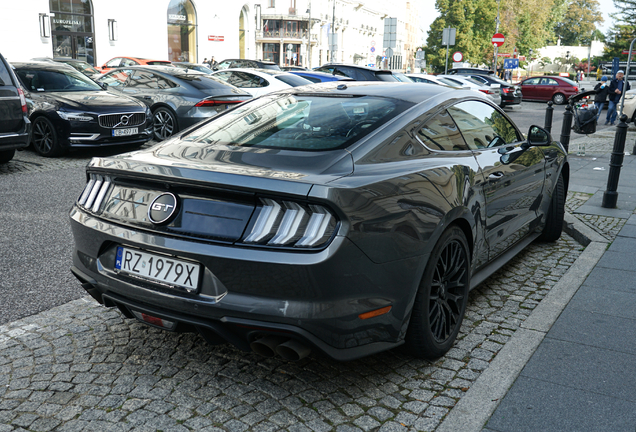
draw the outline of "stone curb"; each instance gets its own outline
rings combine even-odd
[[[460,400],[436,430],[436,432],[454,432],[460,430],[464,432],[480,432],[542,341],[547,333],[604,253],[609,242],[567,212],[563,229],[586,248],[560,280],[550,291],[492,361],[488,367]]]

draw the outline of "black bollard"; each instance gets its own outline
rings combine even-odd
[[[547,102],[548,107],[546,109],[544,125],[544,129],[545,129],[550,133],[551,133],[552,125],[553,113],[554,109],[552,100]]]
[[[610,160],[610,168],[608,176],[607,188],[603,195],[602,208],[616,208],[618,195],[617,190],[620,174],[620,172],[624,158],[624,149],[626,140],[627,128],[627,116],[623,114],[620,118],[620,122],[617,127],[617,130],[615,134],[613,149]]]
[[[569,103],[565,109],[563,120],[562,129],[560,137],[560,141],[567,153],[569,150],[570,135],[572,123],[573,115],[573,108]]]

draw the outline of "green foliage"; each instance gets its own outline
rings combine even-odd
[[[602,59],[605,61],[611,61],[614,57],[618,57],[621,61],[626,61],[628,56],[627,54],[622,54],[622,50],[628,50],[631,42],[636,36],[636,25],[617,24],[609,31],[606,40],[606,45]]]
[[[598,0],[570,0],[565,14],[562,20],[555,25],[554,31],[557,36],[561,36],[561,43],[564,45],[589,45],[596,30],[596,24],[602,23],[603,19]]]

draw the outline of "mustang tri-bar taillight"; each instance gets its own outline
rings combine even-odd
[[[79,198],[77,204],[81,207],[94,212],[98,211],[111,184],[110,178],[95,174],[91,174],[90,179]]]
[[[302,204],[290,201],[276,200],[268,198],[260,198],[260,211],[251,230],[243,240],[243,243],[273,246],[286,246],[300,248],[315,248],[321,246],[332,237],[337,225],[337,220],[325,207],[314,204]]]

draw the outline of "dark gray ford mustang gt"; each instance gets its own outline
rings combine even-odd
[[[119,308],[124,315],[170,331],[197,331],[210,343],[230,342],[241,349],[298,360],[315,348],[338,360],[350,360],[404,344],[408,351],[421,358],[438,358],[451,348],[463,319],[469,291],[536,238],[554,242],[561,234],[569,170],[565,151],[545,130],[532,125],[526,138],[500,109],[475,92],[422,84],[353,82],[344,84],[335,82],[296,88],[250,100],[149,149],[118,156],[93,159],[87,167],[87,185],[70,213],[75,243],[73,272],[98,303]]]

